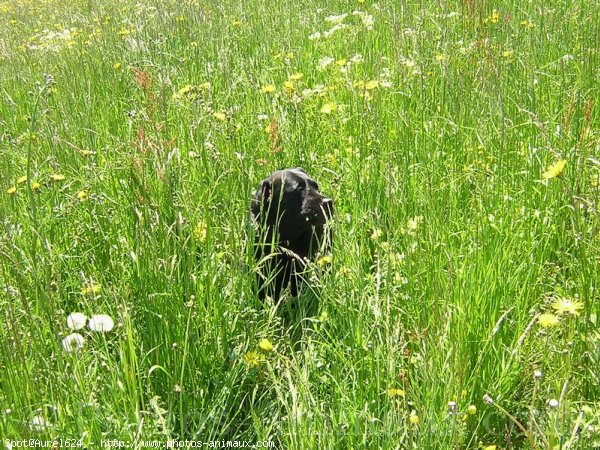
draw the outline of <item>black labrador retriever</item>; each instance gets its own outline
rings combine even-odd
[[[255,259],[259,263],[258,284],[258,294],[261,301],[268,295],[277,303],[283,290],[290,286],[291,296],[297,296],[300,284],[300,274],[304,271],[307,260],[312,260],[320,249],[326,250],[331,242],[331,232],[326,224],[333,214],[333,200],[320,194],[318,184],[301,168],[274,171],[269,177],[261,182],[252,200],[251,213],[256,232],[255,239]]]

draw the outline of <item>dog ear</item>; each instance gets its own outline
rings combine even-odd
[[[252,202],[251,211],[254,218],[257,218],[260,214],[261,209],[267,209],[268,207],[267,203],[270,199],[272,194],[272,183],[268,180],[263,180],[260,184],[258,188],[253,197]]]

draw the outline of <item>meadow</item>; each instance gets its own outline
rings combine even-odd
[[[600,269],[600,169],[599,92],[600,10],[595,0],[464,1],[198,1],[0,0],[0,436],[4,439],[72,439],[83,448],[100,448],[101,440],[118,439],[143,449],[139,440],[271,441],[276,448],[317,449],[587,449],[600,447],[600,333],[598,326]],[[310,265],[310,289],[277,305],[257,300],[249,205],[257,184],[275,169],[302,166],[335,202],[333,250]]]

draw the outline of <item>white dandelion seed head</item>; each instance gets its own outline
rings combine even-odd
[[[541,371],[539,370],[535,370],[534,373],[534,378],[535,380],[539,380],[541,379],[543,375]]]
[[[114,322],[112,318],[107,315],[101,314],[99,315],[95,315],[90,318],[88,325],[89,329],[96,332],[107,332],[111,331],[114,327]]]
[[[87,322],[87,317],[85,314],[78,312],[72,312],[67,318],[67,327],[72,330],[78,330],[84,328]]]
[[[550,399],[548,402],[548,406],[551,408],[555,409],[558,408],[559,404],[559,401],[555,399]]]
[[[65,351],[70,353],[75,351],[83,347],[85,343],[85,338],[78,333],[73,333],[68,335],[62,339],[62,346]]]

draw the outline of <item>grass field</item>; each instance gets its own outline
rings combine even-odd
[[[95,1],[0,1],[0,435],[5,439],[75,439],[86,449],[99,448],[102,440],[272,441],[277,449],[600,448],[600,334],[598,326],[600,275],[600,171],[599,88],[600,10],[596,1],[333,1]],[[311,266],[311,289],[277,307],[256,299],[249,201],[259,181],[278,168],[302,166],[335,202],[334,251]]]

